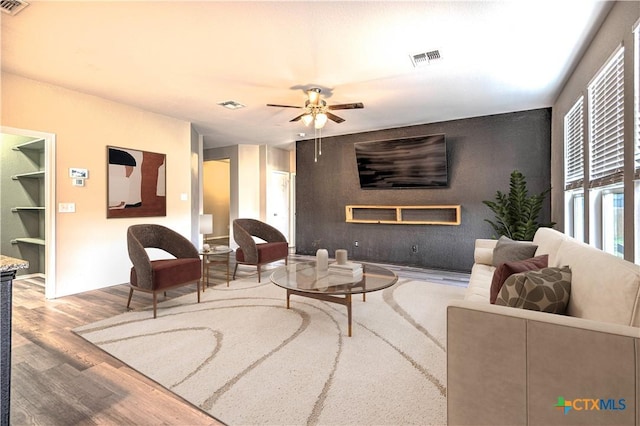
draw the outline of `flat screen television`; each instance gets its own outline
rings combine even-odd
[[[362,189],[409,189],[446,187],[448,183],[448,175],[446,141],[444,134],[429,135],[397,139],[354,143],[360,184]]]

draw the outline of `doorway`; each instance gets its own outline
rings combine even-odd
[[[212,246],[221,245],[229,246],[230,224],[230,158],[209,160],[203,162],[203,214],[211,214],[213,217],[213,233],[204,237],[205,242]]]
[[[0,130],[1,141],[0,148],[0,179],[2,187],[0,198],[0,214],[2,226],[1,250],[3,255],[27,260],[30,264],[29,270],[19,270],[16,279],[37,278],[44,282],[45,298],[55,298],[55,287],[55,134],[2,126]]]
[[[279,230],[285,237],[287,241],[290,241],[291,230],[290,229],[290,173],[281,171],[273,170],[269,177],[269,186],[267,191],[268,195],[267,200],[267,223]]]

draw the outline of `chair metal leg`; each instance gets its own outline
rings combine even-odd
[[[261,265],[257,265],[258,279],[258,283],[262,282],[261,281]]]
[[[236,274],[238,267],[238,263],[236,263],[235,266],[232,279],[235,280],[236,276]]]

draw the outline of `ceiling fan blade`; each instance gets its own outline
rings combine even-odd
[[[339,104],[330,106],[327,108],[331,110],[350,109],[360,109],[364,108],[364,107],[363,103],[359,102],[357,103]]]
[[[291,108],[295,108],[299,109],[304,107],[296,106],[287,105],[273,104],[267,104],[267,106],[274,107]]]
[[[344,119],[331,113],[327,111],[326,114],[328,118],[337,123],[341,123],[345,121]]]
[[[290,122],[295,122],[300,120],[303,116],[307,114],[308,113],[304,113],[290,120]]]

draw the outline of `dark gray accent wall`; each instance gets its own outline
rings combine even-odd
[[[551,108],[519,112],[398,128],[326,138],[322,138],[322,154],[314,164],[314,140],[297,141],[296,150],[296,251],[300,254],[313,255],[318,248],[327,248],[331,257],[338,248],[346,248],[351,259],[457,271],[470,271],[473,261],[473,250],[475,238],[493,238],[493,229],[484,219],[493,219],[493,214],[481,201],[494,198],[496,190],[508,192],[510,173],[517,169],[526,176],[530,193],[540,193],[550,185]],[[449,184],[447,188],[431,189],[365,190],[360,188],[353,143],[367,141],[443,133],[447,142]],[[345,205],[438,205],[442,204],[461,205],[461,226],[431,225],[363,224],[345,222]],[[548,197],[540,217],[542,222],[550,220],[550,202]],[[418,249],[417,254],[412,251],[414,244]]]

